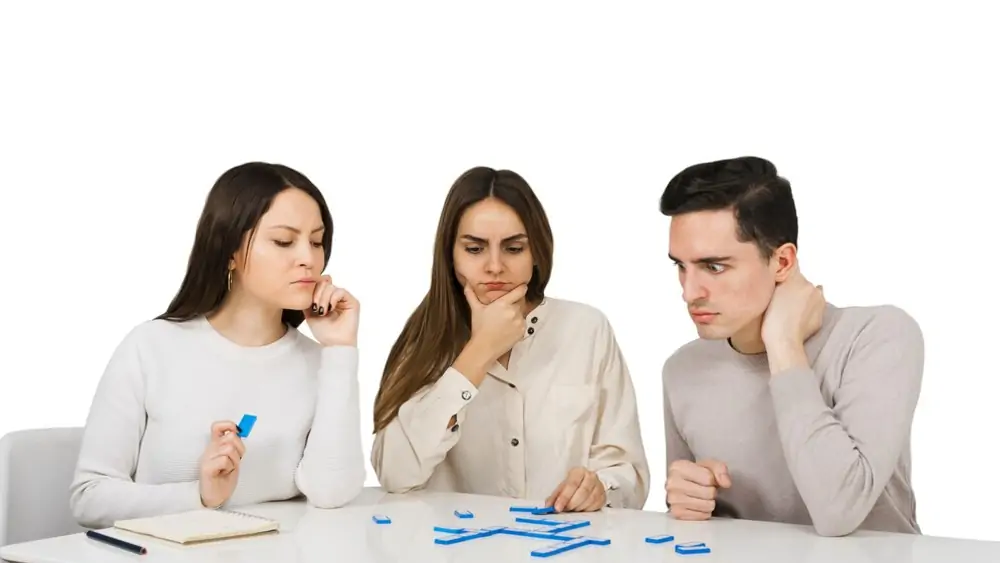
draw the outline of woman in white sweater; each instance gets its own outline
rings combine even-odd
[[[99,383],[88,417],[71,493],[71,507],[77,521],[85,527],[105,527],[117,520],[191,510],[289,499],[303,494],[315,506],[331,508],[347,504],[361,492],[366,474],[361,442],[357,375],[359,302],[322,273],[330,256],[333,222],[322,194],[305,176],[285,166],[254,162],[231,168],[218,179],[207,198],[181,288],[165,313],[132,329],[116,349]],[[237,423],[245,413],[259,417],[248,436],[241,438]],[[316,341],[300,333],[297,327],[306,320]]]

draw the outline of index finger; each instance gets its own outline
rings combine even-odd
[[[571,470],[565,481],[561,491],[553,504],[557,511],[562,511],[580,487],[586,475],[584,471]]]
[[[691,463],[681,465],[676,468],[679,476],[685,480],[704,486],[716,486],[717,484],[712,470],[702,465]]]
[[[242,440],[237,433],[231,433],[225,435],[220,438],[220,443],[231,443],[236,448],[239,455],[242,458],[245,453],[246,448]]]
[[[527,284],[521,284],[513,289],[505,295],[504,295],[498,299],[509,304],[514,304],[525,297],[527,290]]]

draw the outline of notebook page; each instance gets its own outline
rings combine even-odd
[[[252,535],[277,530],[280,524],[272,520],[244,513],[222,510],[203,509],[186,512],[152,517],[133,519],[116,522],[114,527],[179,543],[187,543]]]

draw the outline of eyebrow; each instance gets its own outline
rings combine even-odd
[[[286,225],[276,225],[269,228],[272,229],[283,229],[291,231],[295,233],[301,233],[301,230],[297,229],[297,228]],[[325,230],[325,226],[320,226],[320,227],[313,229],[312,233],[320,232]]]
[[[712,264],[730,262],[733,258],[729,256],[709,256],[707,257],[703,257],[692,261],[693,263],[700,264]],[[672,255],[668,254],[669,258],[676,263],[681,263],[682,261]]]
[[[481,244],[488,244],[488,240],[483,238],[470,235],[466,234],[461,236],[460,238],[473,242]],[[527,239],[527,235],[522,233],[512,235],[505,238],[500,242],[504,243],[508,243],[525,239]]]

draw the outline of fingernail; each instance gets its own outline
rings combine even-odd
[[[314,303],[313,303],[311,308],[313,312],[316,312],[318,308],[316,304]]]
[[[324,309],[323,307],[319,307],[317,313],[320,315],[322,315],[324,311]]]

